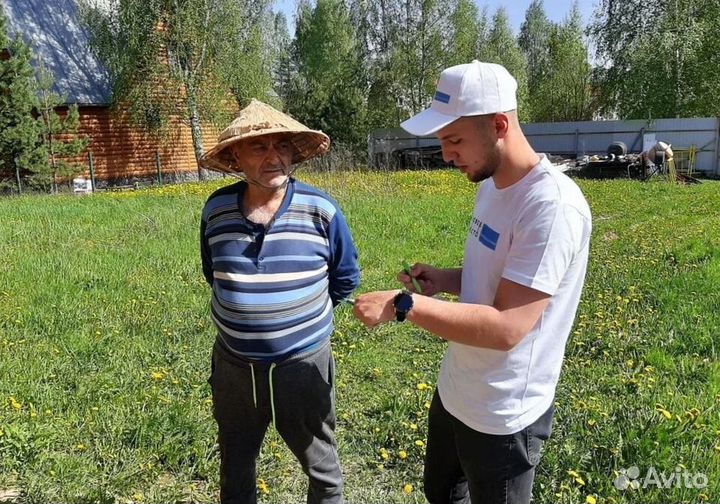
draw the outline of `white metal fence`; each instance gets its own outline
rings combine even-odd
[[[586,155],[605,154],[611,142],[622,141],[627,145],[628,151],[639,153],[658,140],[671,144],[679,159],[686,163],[694,162],[694,170],[710,175],[720,176],[719,156],[720,118],[705,118],[610,121],[596,121],[522,124],[522,128],[535,151],[574,158]],[[397,164],[399,159],[407,160],[408,156],[398,157],[399,152],[407,151],[428,152],[439,148],[439,141],[434,137],[414,137],[400,128],[376,130],[368,137],[369,162],[377,167]]]

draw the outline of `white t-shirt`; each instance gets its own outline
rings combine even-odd
[[[541,156],[541,162],[519,181],[508,187],[497,190],[493,179],[488,179],[478,189],[475,208],[465,248],[460,302],[492,305],[499,282],[503,278],[551,295],[549,304],[532,330],[510,351],[500,351],[450,342],[441,367],[438,385],[440,397],[447,411],[471,428],[489,434],[510,434],[520,431],[538,419],[552,404],[568,338],[582,291],[587,265],[591,227],[591,213],[583,194],[571,179],[552,166],[545,156]]]

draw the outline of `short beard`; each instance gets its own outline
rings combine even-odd
[[[474,172],[468,173],[469,180],[474,183],[479,183],[493,176],[500,164],[501,156],[499,147],[496,145],[491,145],[489,147],[485,162],[481,168]]]

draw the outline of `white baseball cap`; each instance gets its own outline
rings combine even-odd
[[[402,123],[401,127],[415,136],[425,136],[436,132],[461,117],[506,112],[517,108],[516,92],[517,82],[504,67],[498,64],[482,62],[475,60],[468,64],[463,64],[447,68],[441,73],[435,95],[429,108]]]

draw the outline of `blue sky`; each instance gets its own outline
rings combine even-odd
[[[516,0],[512,1],[502,0],[476,0],[476,3],[481,7],[487,7],[490,18],[499,6],[504,6],[509,16],[511,23],[517,34],[524,19],[525,13],[532,0]],[[558,22],[562,21],[570,10],[573,0],[545,0],[544,5],[545,11],[548,17],[552,20]],[[294,18],[296,0],[276,0],[274,4],[274,11],[280,10],[284,12],[289,22],[291,33],[294,31]],[[579,0],[579,5],[585,24],[590,20],[597,5],[597,0]]]

